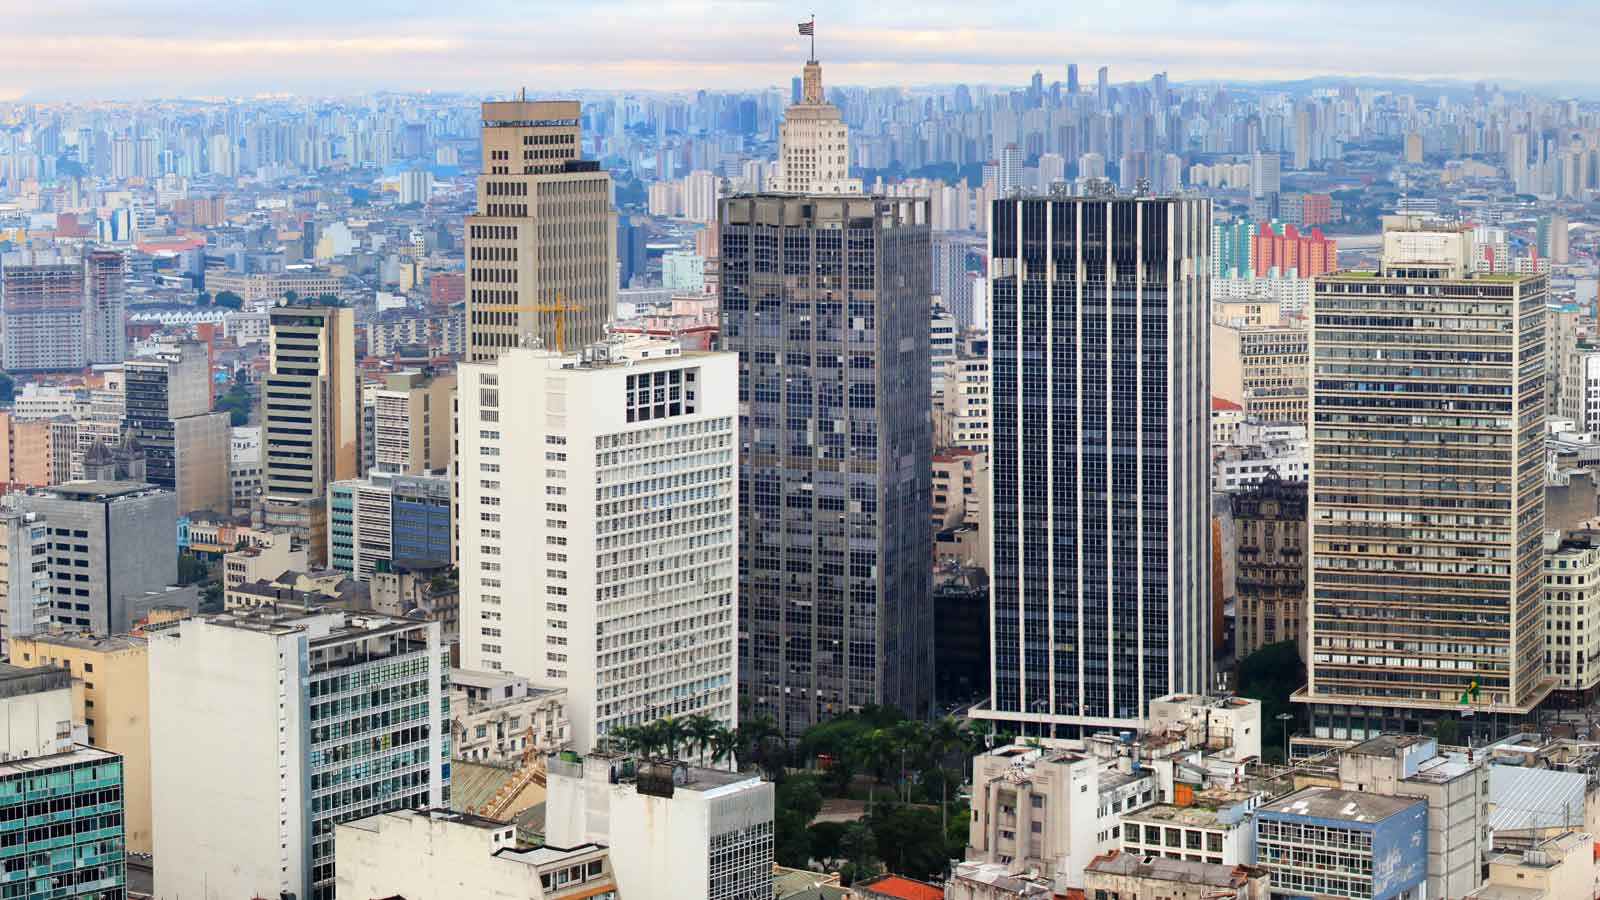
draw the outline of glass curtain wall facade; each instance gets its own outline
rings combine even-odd
[[[788,735],[797,735],[811,724],[868,704],[892,705],[915,717],[927,712],[933,697],[930,367],[931,240],[926,199],[783,195],[755,195],[726,199],[721,207],[721,349],[739,353],[740,471],[739,520],[741,718],[768,716]]]
[[[1148,700],[1177,691],[1204,692],[1211,663],[1211,549],[1209,476],[1209,302],[1211,211],[1208,201],[1132,196],[1128,198],[1020,198],[995,201],[991,242],[992,314],[992,696],[974,716],[1043,725],[1134,727],[1144,719]]]

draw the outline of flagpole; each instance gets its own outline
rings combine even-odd
[[[814,12],[811,16],[810,46],[810,61],[816,61],[815,46],[815,15]]]

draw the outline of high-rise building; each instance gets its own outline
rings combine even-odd
[[[931,242],[926,199],[773,195],[752,195],[724,200],[720,217],[722,240],[721,348],[739,353],[740,439],[740,680],[744,712],[772,719],[791,736],[818,722],[867,704],[892,705],[915,717],[931,704],[932,666],[930,346]]]
[[[126,327],[126,283],[124,254],[113,251],[92,251],[85,256],[85,289],[86,361],[91,364],[120,364],[129,354]]]
[[[455,375],[425,371],[409,371],[389,375],[383,387],[369,393],[373,409],[373,467],[381,472],[416,475],[447,470],[451,456],[451,398],[455,388]]]
[[[197,510],[228,511],[232,505],[228,470],[230,453],[230,421],[228,412],[212,412],[212,387],[209,357],[205,345],[185,341],[155,356],[129,360],[125,365],[125,408],[123,424],[125,439],[139,442],[146,456],[145,480],[175,493],[177,508],[184,513]]]
[[[358,477],[360,426],[352,311],[344,307],[284,306],[271,310],[271,353],[268,373],[262,378],[264,467],[263,511],[267,525],[292,528],[321,564],[326,542],[326,495],[329,482]]]
[[[1235,656],[1241,658],[1266,645],[1281,641],[1295,640],[1304,653],[1305,621],[1307,498],[1305,482],[1283,481],[1271,474],[1265,480],[1233,495],[1231,501],[1238,561],[1236,575]]]
[[[8,264],[0,260],[0,334],[3,338],[0,365],[6,371],[81,369],[86,365],[85,338],[86,332],[84,266],[80,263],[58,263],[35,265]]]
[[[514,348],[495,360],[462,366],[458,372],[457,467],[462,664],[467,669],[511,672],[565,690],[575,749],[585,753],[614,730],[672,716],[703,714],[731,726],[736,720],[736,517],[739,505],[735,437],[738,379],[732,354],[681,351],[676,341],[615,339],[565,357],[551,349]]]
[[[1021,149],[1014,143],[1008,143],[1001,151],[998,161],[999,165],[997,175],[997,191],[999,196],[1006,196],[1022,187],[1022,177],[1023,161]]]
[[[812,58],[804,67],[801,101],[787,108],[779,132],[779,153],[774,181],[776,190],[794,193],[833,193],[860,194],[861,180],[849,178],[849,130],[838,107],[826,101],[823,90],[820,62]]]
[[[1262,198],[1277,194],[1281,191],[1281,155],[1275,151],[1261,152],[1252,153],[1250,165],[1250,189],[1252,198]]]
[[[1004,721],[1085,727],[1132,727],[1144,721],[1149,700],[1174,692],[1203,693],[1209,685],[1212,645],[1209,462],[1209,304],[1211,213],[1209,201],[1154,197],[997,200],[991,242],[992,471],[993,564],[992,697],[972,715]]]
[[[616,215],[611,206],[611,177],[597,162],[581,158],[580,104],[576,101],[487,102],[482,105],[482,173],[478,179],[476,212],[466,218],[468,356],[473,360],[487,360],[534,337],[548,347],[582,348],[603,338],[605,324],[614,316],[616,296]]]
[[[449,805],[449,717],[446,703],[449,657],[437,623],[340,612],[300,615],[259,610],[188,619],[149,638],[149,678],[154,854],[160,858],[187,860],[187,865],[162,866],[154,884],[158,897],[294,897],[334,900],[334,827],[339,823],[398,809]]]
[[[129,632],[138,615],[133,597],[141,593],[160,590],[177,582],[177,512],[175,494],[149,484],[123,481],[81,481],[20,496],[17,507],[44,520],[50,539],[50,573],[54,591],[50,619],[63,625],[102,634]]]
[[[1396,216],[1386,223],[1380,271],[1317,278],[1312,353],[1308,684],[1294,699],[1310,705],[1310,744],[1357,741],[1463,712],[1523,714],[1533,708],[1554,686],[1544,669],[1543,577],[1545,377],[1547,276],[1474,275],[1471,234]],[[1494,716],[1480,715],[1479,726],[1492,725]]]
[[[1067,91],[1069,95],[1076,95],[1080,92],[1079,73],[1078,66],[1075,62],[1067,65]]]

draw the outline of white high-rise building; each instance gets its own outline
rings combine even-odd
[[[732,726],[736,720],[737,357],[730,353],[683,352],[675,341],[637,339],[596,344],[578,356],[536,348],[513,348],[495,360],[459,368],[457,465],[462,664],[464,668],[512,672],[567,691],[574,747],[585,753],[607,732],[669,716],[702,714]]]
[[[712,222],[716,219],[720,179],[715,173],[703,170],[697,170],[690,173],[683,180],[682,196],[684,218],[698,222]]]
[[[820,63],[813,59],[805,64],[801,101],[787,108],[779,135],[779,158],[774,180],[778,191],[798,193],[862,193],[861,180],[849,178],[849,131],[838,108],[824,99]]]

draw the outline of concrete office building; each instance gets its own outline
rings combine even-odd
[[[319,562],[326,545],[326,491],[330,482],[358,477],[360,421],[351,309],[337,307],[283,306],[271,310],[270,367],[262,382],[263,408],[262,425],[264,457],[263,521],[268,525],[294,529]]]
[[[565,690],[575,749],[585,753],[616,728],[701,713],[729,726],[736,724],[736,532],[739,500],[735,438],[737,371],[733,354],[682,351],[674,341],[616,339],[568,357],[547,349],[514,348],[490,363],[466,364],[459,369],[457,468],[462,667],[516,674]]]
[[[849,129],[842,119],[841,111],[824,97],[820,62],[810,58],[803,69],[801,99],[785,110],[784,120],[779,127],[779,151],[773,189],[781,192],[805,194],[860,194],[862,188],[860,180],[849,178]]]
[[[593,843],[610,847],[620,896],[642,896],[663,900],[767,900],[773,896],[774,834],[774,786],[755,775],[700,768],[677,763],[644,761],[611,754],[591,754],[576,761],[554,756],[549,764],[545,839],[563,848]]]
[[[1308,329],[1303,326],[1286,325],[1241,327],[1213,322],[1211,326],[1213,395],[1241,404],[1247,417],[1260,422],[1305,424],[1309,399],[1309,368]]]
[[[447,564],[452,560],[451,485],[448,477],[397,475],[374,472],[367,478],[330,484],[328,564],[333,568],[351,573],[359,581],[368,581],[376,571],[402,561],[410,565]]]
[[[933,670],[930,372],[931,239],[925,199],[755,195],[725,199],[720,217],[722,262],[720,347],[738,353],[740,411],[740,698],[750,716],[769,716],[791,737],[819,721],[868,704],[890,705],[918,717],[932,704]]]
[[[81,262],[33,265],[18,265],[0,262],[0,353],[0,367],[9,372],[82,369],[88,362],[85,347],[85,271]]]
[[[445,708],[448,656],[435,623],[338,612],[304,615],[257,611],[189,619],[150,636],[149,665],[154,854],[159,859],[183,861],[158,867],[154,894],[163,897],[272,897],[292,895],[310,900],[333,900],[335,893],[334,826],[395,809],[446,806],[449,800],[448,715]]]
[[[414,475],[445,471],[449,467],[451,446],[451,400],[456,381],[454,374],[437,374],[430,371],[412,371],[388,375],[383,387],[369,394],[373,409],[372,459],[374,467],[381,472]]]
[[[576,101],[484,102],[481,131],[483,171],[478,179],[476,212],[466,217],[468,359],[486,360],[537,337],[543,346],[557,348],[558,323],[566,350],[575,351],[601,339],[616,307],[616,214],[610,205],[611,177],[597,162],[581,158],[580,103]],[[575,308],[564,312],[539,310],[562,303]]]
[[[227,512],[232,504],[229,476],[230,440],[229,413],[212,411],[212,388],[209,356],[205,344],[184,341],[154,357],[130,360],[124,365],[125,389],[123,431],[126,439],[138,442],[145,454],[145,480],[175,493],[178,509],[185,513],[198,510]]]
[[[98,636],[72,632],[39,633],[15,639],[9,657],[11,664],[24,669],[64,670],[69,672],[76,688],[72,692],[72,722],[84,724],[88,744],[123,756],[125,831],[128,852],[149,854],[152,849],[151,824],[148,654],[145,638],[130,635]]]
[[[129,596],[162,589],[177,582],[177,514],[175,494],[145,483],[129,482],[82,481],[21,495],[17,500],[18,508],[42,518],[48,530],[52,592],[51,621],[99,634],[127,632],[138,617]]]
[[[1470,270],[1471,234],[1397,217],[1386,223],[1381,272],[1319,276],[1311,344],[1314,369],[1311,415],[1309,683],[1294,699],[1310,705],[1311,741],[1358,741],[1379,734],[1422,730],[1442,715],[1460,712],[1465,694],[1484,725],[1532,710],[1556,685],[1545,669],[1543,537],[1545,492],[1545,321],[1548,275],[1477,275]]]
[[[997,200],[992,243],[992,512],[994,520],[992,589],[993,681],[991,700],[973,711],[978,718],[1098,728],[1139,728],[1150,700],[1169,693],[1202,693],[1209,683],[1212,641],[1211,508],[1208,476],[1210,201],[1142,197]]]
[[[565,848],[547,843],[534,848],[519,844],[513,824],[443,809],[398,810],[340,824],[336,827],[337,895],[342,898],[404,897],[408,900],[455,900],[492,897],[519,900],[616,900],[620,897],[607,846],[590,843]]]
[[[9,658],[16,639],[47,627],[51,619],[53,596],[47,527],[43,517],[16,509],[0,507],[0,654]]]
[[[1429,811],[1423,800],[1311,786],[1277,799],[1255,812],[1255,864],[1268,870],[1272,896],[1326,898],[1340,897],[1361,900],[1421,900],[1425,895],[1426,862],[1423,844]]]

